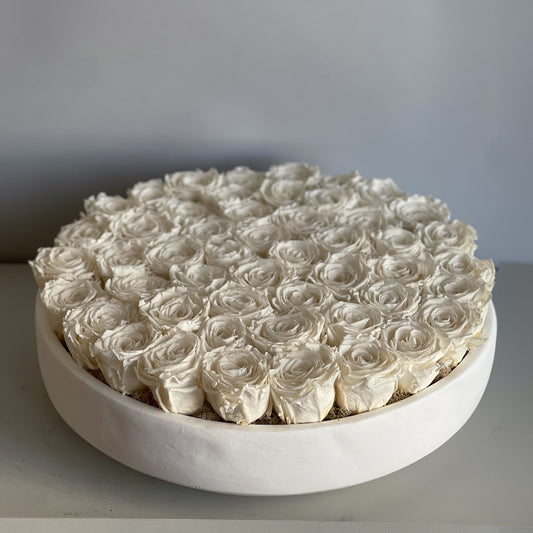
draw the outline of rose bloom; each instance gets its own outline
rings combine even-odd
[[[381,339],[390,351],[396,354],[401,364],[402,368],[398,383],[398,388],[401,392],[405,392],[413,394],[429,386],[439,372],[442,367],[439,362],[445,354],[448,346],[448,340],[440,334],[426,322],[412,319],[403,319],[390,322],[386,325],[382,333]]]
[[[108,195],[102,192],[95,196],[91,196],[84,201],[84,207],[85,211],[88,215],[97,214],[102,214],[108,216],[116,215],[130,209],[133,205],[131,200],[118,195],[114,196]]]
[[[210,404],[220,417],[227,421],[243,424],[250,424],[265,414],[269,406],[270,396],[269,369],[267,361],[257,350],[249,346],[228,347],[224,346],[209,352],[204,359],[202,378],[202,385]]]
[[[306,343],[314,343],[319,341],[324,325],[324,316],[312,310],[304,310],[281,315],[273,315],[262,318],[253,323],[251,331],[252,343],[264,353],[272,353],[284,354],[299,347]]]
[[[172,283],[195,291],[201,296],[207,297],[214,291],[218,289],[224,285],[228,278],[228,271],[224,268],[212,265],[208,265],[199,263],[201,264],[177,264],[170,267],[169,276]]]
[[[421,253],[416,256],[399,254],[397,255],[385,255],[379,258],[375,263],[373,269],[375,275],[377,279],[390,280],[395,280],[406,284],[422,282],[434,274],[435,270],[435,263],[432,257],[427,253]]]
[[[194,264],[203,262],[204,251],[201,245],[193,238],[175,233],[165,233],[148,246],[145,253],[145,261],[147,265],[155,274],[168,279],[169,275],[169,271],[172,266],[178,264]]]
[[[165,196],[165,191],[164,184],[162,179],[151,179],[151,180],[136,183],[132,188],[128,190],[128,197],[132,199],[134,203],[141,205],[150,205],[164,198]]]
[[[316,244],[309,240],[290,240],[281,242],[275,243],[269,251],[269,255],[278,259],[288,270],[293,272],[298,276],[304,278],[311,272],[315,263],[322,259],[323,254]]]
[[[325,345],[311,343],[303,346],[296,350],[287,353],[277,359],[270,374],[271,380],[271,394],[275,409],[280,418],[287,424],[317,422],[323,420],[332,407],[335,399],[335,389],[334,384],[339,372],[332,348]]]
[[[281,230],[293,239],[300,239],[309,237],[312,233],[328,227],[328,220],[327,215],[317,210],[315,207],[304,205],[288,205],[279,208],[271,215],[272,221],[279,226]]]
[[[405,198],[407,195],[400,190],[394,181],[390,178],[380,179],[377,178],[358,182],[356,188],[362,200],[362,202],[368,205],[384,204],[397,198]]]
[[[266,255],[273,244],[286,239],[287,233],[277,225],[273,223],[269,217],[265,217],[240,224],[238,229],[237,238],[257,254]]]
[[[136,306],[141,299],[146,299],[169,286],[169,282],[165,279],[155,274],[150,270],[144,266],[118,266],[113,269],[113,275],[105,283],[105,290],[116,299],[132,305]]]
[[[358,292],[371,281],[365,256],[361,254],[347,255],[349,254],[333,254],[326,263],[318,263],[310,277],[316,283],[323,284],[336,298],[343,299],[350,299],[351,292]]]
[[[65,342],[72,357],[82,368],[97,369],[97,363],[91,352],[91,345],[107,331],[136,319],[135,309],[119,301],[106,297],[102,297],[90,301],[80,306],[73,308],[66,312],[63,321],[63,329]]]
[[[241,222],[266,217],[271,214],[273,210],[272,206],[263,203],[263,202],[253,198],[234,198],[236,199],[221,200],[218,202],[219,208],[224,215],[230,220],[234,222]]]
[[[232,222],[225,218],[215,215],[210,215],[210,216],[194,221],[187,229],[188,234],[196,241],[202,242],[204,243],[210,240],[217,242],[222,242],[233,237],[233,229]]]
[[[398,225],[408,230],[414,230],[419,224],[426,225],[434,221],[444,222],[448,222],[450,218],[450,213],[448,208],[444,202],[429,196],[416,195],[412,195],[405,198],[397,198],[391,201],[387,207],[387,216],[390,221],[391,225]]]
[[[213,293],[209,296],[210,308],[210,316],[233,314],[238,316],[246,323],[252,320],[271,315],[272,311],[266,295],[264,291],[258,290],[246,285],[242,285],[234,282],[229,282]]]
[[[387,225],[385,217],[382,210],[373,205],[371,206],[367,206],[348,208],[338,213],[335,218],[335,223],[340,225],[356,227],[370,235],[384,229]]]
[[[360,227],[346,226],[337,226],[323,229],[316,232],[311,235],[311,239],[320,247],[330,253],[339,253],[354,254],[358,252],[370,252],[370,242],[365,232]]]
[[[201,370],[201,365],[204,349],[201,341],[194,333],[177,331],[171,336],[149,346],[143,357],[138,359],[136,370],[139,380],[150,389],[159,406],[166,412],[186,414],[193,414],[202,407],[204,400],[204,394],[200,384]]]
[[[151,345],[159,340],[160,336],[148,322],[134,322],[120,325],[111,330],[106,330],[91,346],[91,353],[108,384],[116,390],[124,394],[130,394],[144,390],[146,386],[138,378],[136,369],[139,359],[143,357]]]
[[[99,243],[101,238],[106,235],[105,230],[107,226],[107,221],[103,222],[95,215],[93,216],[85,216],[66,225],[62,226],[54,241],[54,246],[69,246],[83,248],[93,251]]]
[[[495,277],[495,268],[492,260],[483,260],[461,250],[450,248],[443,251],[434,257],[438,267],[438,271],[443,274],[464,275],[472,275],[481,277],[488,287],[493,288]]]
[[[309,165],[305,163],[293,162],[271,166],[266,174],[267,178],[276,180],[287,179],[293,180],[305,183],[309,179],[320,174],[318,167]]]
[[[382,313],[386,318],[399,318],[411,316],[417,311],[421,296],[419,289],[416,284],[410,283],[405,284],[394,280],[380,280],[370,285],[358,295],[360,303],[372,305]]]
[[[349,336],[344,338],[339,348],[339,355],[338,362],[340,370],[340,374],[336,384],[336,399],[338,406],[353,413],[365,412],[386,405],[396,390],[400,371],[400,364],[396,355],[392,352],[380,341],[372,336],[361,336],[355,337]]]
[[[377,308],[371,305],[366,305],[350,302],[338,301],[329,308],[326,313],[326,324],[323,334],[323,341],[332,346],[339,346],[347,334],[352,337],[373,335],[378,336],[384,324],[384,317]]]
[[[118,267],[140,267],[144,266],[144,245],[138,241],[120,240],[111,239],[107,233],[99,241],[95,246],[93,251],[102,279],[106,280],[114,276],[113,271]]]
[[[195,332],[200,328],[209,311],[209,304],[208,300],[201,297],[196,293],[183,287],[172,287],[156,293],[148,299],[142,299],[139,303],[139,310],[153,325],[157,329],[165,333],[171,333],[176,330],[191,331]]]
[[[207,264],[228,268],[233,266],[235,267],[251,260],[255,255],[253,251],[248,247],[235,239],[228,239],[222,242],[209,240],[205,247],[205,260]]]
[[[473,227],[466,223],[459,220],[454,220],[450,222],[445,222],[435,221],[416,229],[426,247],[434,253],[444,250],[451,247],[460,249],[472,255],[477,246],[474,241],[477,239],[477,233]]]
[[[386,255],[407,254],[416,256],[421,253],[426,252],[426,248],[418,236],[414,233],[408,230],[398,227],[389,227],[372,235],[374,254],[378,256]]]
[[[265,178],[265,172],[256,171],[244,166],[238,166],[231,170],[223,173],[220,177],[219,183],[223,186],[229,186],[231,185],[245,188],[249,194],[253,194],[254,192],[258,191]]]
[[[241,319],[236,315],[229,314],[227,315],[219,315],[211,317],[205,321],[199,333],[200,336],[208,350],[225,346],[234,346],[247,344],[247,331]]]
[[[447,297],[430,297],[422,301],[417,314],[417,318],[426,322],[449,338],[450,344],[446,353],[440,363],[448,367],[453,367],[461,361],[468,349],[475,344],[483,326],[483,315],[479,310],[472,306]]]
[[[442,296],[451,298],[466,303],[468,303],[479,309],[483,309],[488,303],[491,297],[490,287],[483,279],[472,274],[457,275],[439,274],[427,279],[424,289],[424,293],[429,296]]]
[[[219,175],[216,169],[211,168],[207,171],[198,170],[182,171],[166,175],[164,179],[164,185],[168,194],[182,200],[197,201],[201,200],[203,192],[206,191],[216,183]]]
[[[157,212],[152,210],[148,210],[143,207],[135,207],[114,216],[110,219],[110,231],[116,239],[130,240],[131,239],[138,239],[145,242],[155,239],[172,228],[172,225],[167,218]]]
[[[289,281],[295,279],[294,275],[290,275],[284,265],[277,258],[263,258],[260,257],[247,263],[245,263],[232,270],[232,279],[238,283],[247,285],[256,289],[263,290],[276,287],[284,281]]]
[[[273,309],[278,313],[283,314],[305,309],[314,309],[319,312],[330,306],[332,302],[332,297],[324,286],[297,280],[283,283],[277,286],[270,300]]]
[[[39,296],[41,301],[45,307],[51,325],[58,338],[63,339],[63,319],[68,310],[81,306],[93,300],[106,296],[99,282],[92,280],[69,280],[62,278],[56,278],[58,279],[47,281]]]
[[[35,280],[41,291],[47,281],[59,278],[70,279],[98,279],[97,267],[93,256],[88,252],[81,248],[58,246],[60,247],[52,247],[40,248],[36,257],[33,261],[29,261]]]

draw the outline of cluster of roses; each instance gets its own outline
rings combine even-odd
[[[494,280],[493,263],[474,257],[476,233],[472,227],[451,217],[446,205],[435,198],[403,194],[391,180],[366,180],[356,173],[324,176],[314,167],[289,162],[262,173],[241,166],[222,174],[214,170],[181,172],[134,185],[125,197],[102,194],[86,199],[83,216],[60,230],[53,247],[41,249],[30,263],[53,328],[82,368],[100,369],[110,387],[127,395],[149,388],[163,411],[194,415],[206,400],[225,421],[252,423],[273,408],[285,423],[322,421],[334,404],[354,414],[386,405],[395,391],[415,393],[427,387],[443,368],[453,368],[479,339]]]

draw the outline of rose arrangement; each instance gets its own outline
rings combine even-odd
[[[241,166],[222,174],[215,170],[179,172],[134,185],[124,197],[101,193],[86,200],[81,218],[60,229],[53,247],[41,248],[30,264],[52,327],[79,366],[100,371],[110,387],[126,395],[149,389],[158,405],[166,412],[194,415],[207,401],[223,420],[249,425],[273,409],[285,424],[322,421],[335,404],[347,413],[360,413],[386,405],[396,391],[413,394],[430,385],[439,373],[457,365],[479,338],[494,282],[494,265],[474,256],[476,231],[464,222],[452,220],[445,203],[430,197],[404,194],[391,179],[365,179],[356,172],[340,175],[322,175],[316,167],[292,162],[259,172]]]

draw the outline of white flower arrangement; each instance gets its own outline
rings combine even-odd
[[[88,370],[99,370],[111,387],[126,395],[149,389],[158,405],[166,412],[195,415],[207,401],[222,420],[250,425],[272,411],[285,423],[319,422],[334,405],[352,414],[385,406],[395,392],[414,394],[430,385],[441,370],[456,367],[470,348],[481,341],[480,334],[494,283],[494,264],[473,256],[477,234],[469,224],[452,219],[445,203],[430,197],[404,194],[391,179],[365,179],[355,172],[341,175],[322,175],[316,166],[288,162],[261,173],[242,166],[221,174],[214,169],[179,172],[132,186],[125,197],[99,194],[86,200],[81,218],[62,227],[52,247],[41,249],[30,264],[52,327],[77,363]]]

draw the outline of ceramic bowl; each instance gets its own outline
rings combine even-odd
[[[370,412],[341,419],[300,425],[258,425],[244,426],[167,413],[123,395],[108,387],[76,364],[51,330],[42,303],[36,298],[36,336],[40,369],[47,392],[58,413],[75,432],[102,452],[133,469],[181,485],[215,492],[246,495],[289,495],[331,490],[358,484],[389,474],[426,456],[451,438],[465,423],[478,405],[488,381],[494,357],[496,337],[496,315],[491,303],[482,334],[488,341],[470,352],[455,370],[423,391],[401,401]]]

